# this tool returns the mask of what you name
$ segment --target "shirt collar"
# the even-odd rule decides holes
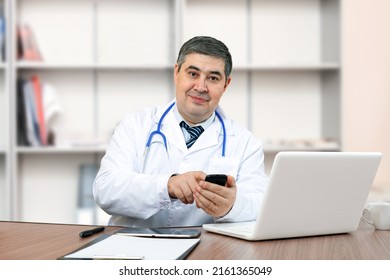
[[[204,121],[200,123],[196,124],[196,126],[202,126],[205,131],[213,122],[215,118],[215,112],[213,112],[213,113],[209,118]],[[175,106],[172,108],[175,115],[175,117],[179,124],[183,121],[185,122],[190,126],[194,126],[187,123],[182,116],[179,112],[177,108],[177,107],[176,103]]]

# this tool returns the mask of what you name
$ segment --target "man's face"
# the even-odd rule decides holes
[[[222,96],[230,82],[230,77],[226,78],[224,70],[225,65],[223,59],[201,54],[194,53],[186,56],[185,62],[181,65],[180,72],[177,63],[175,66],[174,77],[176,88],[176,94],[177,108],[185,120],[190,124],[197,124],[209,118],[215,110]]]

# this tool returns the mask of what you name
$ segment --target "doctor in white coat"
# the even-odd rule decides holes
[[[176,89],[176,98],[166,105],[147,109],[127,115],[117,127],[111,140],[94,183],[93,190],[94,197],[98,205],[112,216],[108,224],[135,227],[199,226],[205,223],[247,221],[256,219],[268,180],[264,172],[264,157],[262,143],[253,136],[250,132],[227,117],[218,105],[220,100],[231,81],[232,60],[228,48],[222,42],[211,37],[199,36],[191,39],[182,46],[174,70],[174,78]],[[205,181],[205,175],[218,173],[228,174],[227,186],[221,186]],[[191,141],[191,134],[179,124],[183,121],[190,127],[201,126],[202,132],[192,146],[187,147],[186,143]]]

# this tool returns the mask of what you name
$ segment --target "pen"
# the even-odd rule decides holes
[[[83,238],[86,237],[88,237],[92,235],[100,232],[104,230],[106,228],[104,227],[99,227],[92,229],[83,231],[79,233],[79,236]]]
[[[91,258],[94,260],[143,260],[144,258],[144,256],[135,256],[117,255],[96,255]]]

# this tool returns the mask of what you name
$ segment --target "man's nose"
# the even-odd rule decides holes
[[[197,79],[197,81],[195,83],[194,89],[198,91],[199,92],[208,92],[208,88],[206,82],[206,80],[201,78],[199,79]]]

